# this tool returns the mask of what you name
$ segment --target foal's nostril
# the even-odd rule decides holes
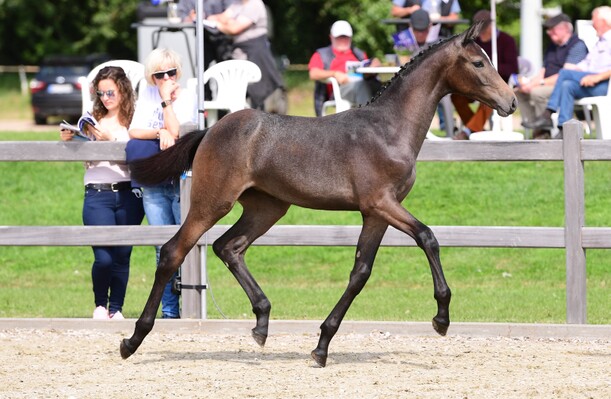
[[[514,112],[517,108],[517,99],[518,98],[514,97],[511,105],[511,112]]]

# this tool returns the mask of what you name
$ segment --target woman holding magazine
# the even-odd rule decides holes
[[[141,191],[132,187],[127,165],[122,162],[97,161],[84,163],[86,170],[84,175],[85,193],[82,216],[84,225],[139,225],[144,217]],[[84,134],[97,141],[129,141],[128,128],[133,116],[135,107],[135,97],[130,80],[121,67],[108,66],[101,69],[92,82],[95,95],[92,114],[95,126],[84,124]],[[132,250],[132,246],[93,246],[94,260],[92,267],[92,277],[95,307],[93,314],[93,319],[109,319],[120,320],[124,318],[121,312],[124,302],[129,275],[130,259]],[[60,140],[69,141],[75,139],[75,132],[62,127]]]

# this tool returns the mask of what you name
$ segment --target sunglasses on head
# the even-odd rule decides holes
[[[99,98],[103,98],[104,94],[105,95],[109,98],[114,98],[115,96],[115,91],[113,90],[102,91],[98,90],[97,92],[96,90],[96,94]]]
[[[163,79],[166,73],[169,76],[167,77],[172,77],[176,76],[177,72],[177,68],[172,68],[165,71],[161,71],[153,73],[152,76],[157,79]]]

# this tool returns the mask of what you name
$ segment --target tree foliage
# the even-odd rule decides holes
[[[137,21],[136,12],[140,0],[109,0],[105,1],[81,0],[77,2],[66,0],[55,0],[51,2],[35,0],[0,0],[0,33],[4,39],[0,43],[0,64],[8,65],[21,64],[38,64],[45,55],[62,53],[67,54],[85,54],[105,52],[116,58],[137,59],[137,32],[130,25]],[[392,50],[391,35],[395,26],[382,24],[380,20],[390,17],[391,0],[361,0],[357,2],[350,0],[263,0],[272,10],[275,31],[272,42],[275,54],[286,54],[293,63],[305,63],[316,49],[329,43],[328,35],[331,24],[338,19],[346,19],[354,26],[354,44],[371,54],[379,56]],[[498,21],[501,28],[519,39],[520,0],[505,0],[497,5]],[[593,8],[600,5],[607,5],[607,0],[595,0],[587,2],[576,2],[572,0],[542,1],[545,7],[561,5],[564,12],[574,19],[589,19]],[[491,0],[462,0],[462,17],[469,18],[479,9],[489,9]],[[458,30],[466,28],[459,26]]]

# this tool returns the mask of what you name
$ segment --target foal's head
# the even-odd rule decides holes
[[[473,24],[467,31],[456,38],[452,44],[457,52],[458,56],[453,58],[452,62],[448,67],[447,79],[451,92],[460,94],[483,103],[498,111],[501,116],[506,116],[514,112],[517,105],[517,101],[513,92],[495,69],[486,53],[474,41],[483,27],[484,22]]]

